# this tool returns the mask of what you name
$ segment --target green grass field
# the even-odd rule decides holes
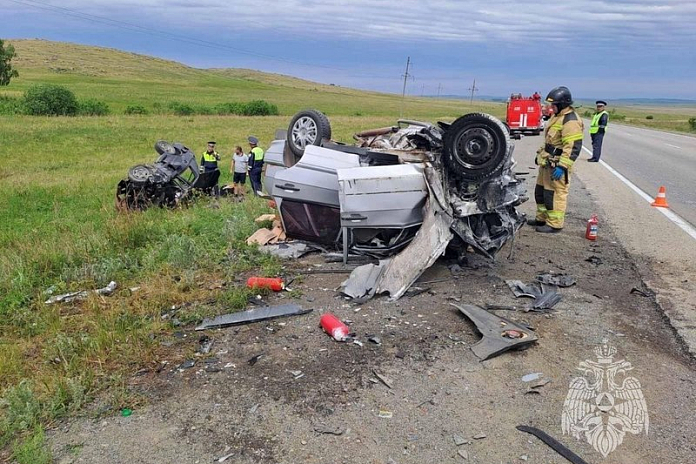
[[[202,199],[189,208],[176,210],[151,209],[141,213],[118,213],[114,207],[115,186],[132,165],[154,161],[153,143],[159,139],[184,142],[199,155],[207,140],[214,138],[223,157],[223,183],[229,180],[228,164],[235,144],[248,148],[245,137],[254,133],[266,147],[277,128],[285,128],[292,114],[303,108],[317,108],[330,116],[335,140],[350,142],[354,131],[394,124],[402,111],[405,118],[448,122],[467,112],[484,111],[503,117],[503,104],[413,98],[359,91],[246,70],[197,70],[177,63],[106,49],[33,40],[12,42],[19,56],[13,62],[21,77],[0,90],[0,96],[20,97],[27,88],[38,83],[61,84],[71,89],[79,99],[94,98],[108,103],[113,114],[102,117],[58,117],[0,116],[0,248],[0,462],[9,457],[23,463],[51,462],[43,444],[44,430],[61,417],[79,412],[96,394],[106,398],[110,414],[140,401],[128,390],[128,375],[157,362],[162,340],[174,329],[160,314],[173,305],[192,304],[179,314],[183,323],[192,323],[205,316],[245,307],[248,294],[238,277],[251,270],[272,276],[281,271],[278,263],[246,246],[245,239],[257,228],[252,219],[268,210],[264,201],[249,198],[243,203]],[[173,101],[202,106],[259,99],[278,105],[281,115],[268,117],[143,115],[130,117],[122,114],[128,105],[143,105],[153,113]],[[46,290],[53,287],[56,293],[105,286],[111,279],[119,282],[119,290],[112,297],[92,297],[76,304],[46,305]],[[626,110],[627,121],[649,122],[654,127],[679,130],[688,116],[649,109],[655,119],[647,120],[641,110]],[[229,283],[222,290],[211,284],[221,281]],[[128,287],[141,287],[134,294]]]

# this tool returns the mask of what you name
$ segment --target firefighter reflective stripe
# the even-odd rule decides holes
[[[562,137],[562,143],[564,144],[568,142],[579,140],[583,140],[583,134],[581,133],[576,133],[578,134],[573,134],[566,136]]]
[[[609,115],[607,111],[602,111],[593,115],[590,126],[589,131],[590,135],[598,132],[600,125],[599,127],[601,116],[605,114]]]
[[[556,123],[550,126],[552,127],[552,128],[557,130],[561,130],[563,126],[562,123],[558,122],[560,123]]]
[[[537,205],[536,214],[536,220],[545,222],[551,227],[560,229],[564,227],[564,222],[569,186],[565,178],[555,181],[551,177],[552,168],[540,168],[534,194]]]

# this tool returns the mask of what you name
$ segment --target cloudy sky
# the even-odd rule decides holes
[[[407,56],[412,60],[406,92],[411,95],[468,95],[475,78],[478,95],[505,96],[512,92],[544,93],[556,85],[567,85],[576,97],[608,99],[634,97],[678,98],[696,99],[696,1],[590,0],[541,1],[451,0],[388,1],[384,0],[284,0],[263,2],[256,0],[124,0],[0,0],[2,38],[38,38],[109,47],[175,60],[196,67],[225,67],[248,68],[296,76],[324,83],[396,93],[401,93]]]

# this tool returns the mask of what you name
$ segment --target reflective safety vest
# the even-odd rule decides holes
[[[202,154],[202,161],[201,163],[205,170],[206,171],[213,171],[218,169],[218,162],[219,156],[217,152],[209,153],[207,151]]]
[[[251,149],[249,162],[250,168],[260,168],[263,166],[265,153],[264,154],[264,150],[259,147],[255,147]]]
[[[607,114],[608,116],[608,112],[605,110],[602,111],[593,115],[590,126],[589,131],[590,134],[594,134],[598,132],[599,128],[599,122],[602,116],[602,115]]]

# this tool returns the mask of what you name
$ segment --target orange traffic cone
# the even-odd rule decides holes
[[[652,201],[651,206],[669,208],[669,206],[666,200],[666,190],[664,186],[660,186],[657,196],[653,202]]]

